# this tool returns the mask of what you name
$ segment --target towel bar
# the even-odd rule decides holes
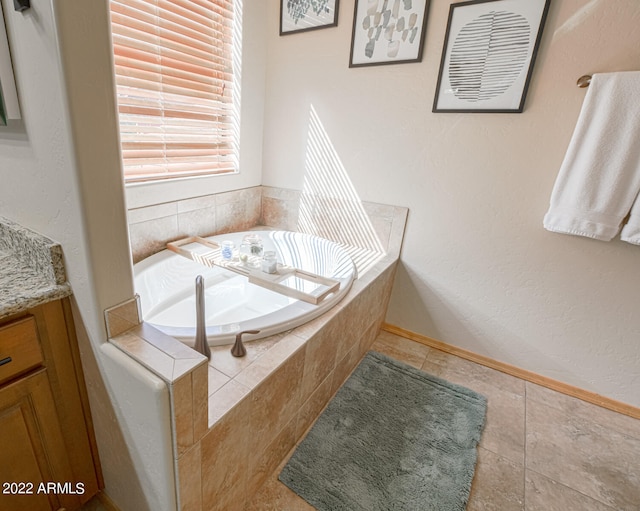
[[[581,88],[585,88],[589,86],[591,81],[592,77],[591,75],[582,75],[577,81],[577,86]]]

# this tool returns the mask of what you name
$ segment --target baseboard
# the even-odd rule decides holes
[[[594,393],[512,365],[498,361],[420,334],[384,322],[382,330],[417,342],[427,346],[465,359],[556,391],[631,417],[640,419],[640,408],[609,398]]]

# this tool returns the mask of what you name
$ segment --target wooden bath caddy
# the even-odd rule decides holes
[[[221,255],[221,247],[218,243],[196,236],[192,236],[174,242],[166,243],[168,249],[182,256],[209,267],[219,266],[247,277],[249,282],[284,295],[316,305],[322,301],[328,295],[338,290],[340,284],[338,280],[326,277],[313,273],[278,263],[276,273],[270,274],[257,269],[251,269],[237,261],[223,259]],[[214,250],[206,252],[198,252],[184,247],[195,243]],[[306,281],[317,287],[311,292],[304,291],[298,288],[304,286]]]

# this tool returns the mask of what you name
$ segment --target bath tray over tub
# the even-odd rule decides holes
[[[168,249],[182,256],[209,267],[218,266],[229,270],[247,277],[249,282],[284,295],[316,305],[321,302],[324,298],[338,289],[340,284],[338,280],[278,263],[275,274],[270,274],[257,269],[252,269],[235,260],[226,260],[222,258],[221,246],[217,243],[197,236],[192,236],[174,242],[166,243]],[[210,250],[202,250],[203,246]]]

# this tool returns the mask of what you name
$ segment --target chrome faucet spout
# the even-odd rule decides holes
[[[196,325],[195,350],[202,354],[209,359],[211,358],[211,353],[206,334],[205,309],[204,286],[204,280],[202,275],[198,275],[196,279]]]

